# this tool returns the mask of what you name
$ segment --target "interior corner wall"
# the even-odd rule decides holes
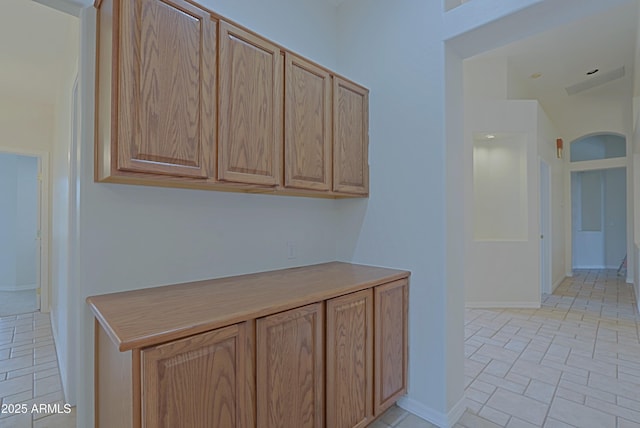
[[[446,189],[444,112],[445,56],[441,25],[442,3],[417,0],[404,1],[400,4],[383,0],[351,0],[339,6],[339,26],[338,69],[370,88],[370,177],[371,193],[368,200],[350,201],[339,206],[343,224],[342,234],[350,238],[341,244],[340,257],[356,262],[411,270],[409,314],[409,394],[399,405],[440,426],[445,426],[456,417],[456,410],[463,406],[463,303],[461,282],[449,281],[447,277],[446,207],[447,201]],[[460,89],[461,63],[455,73],[455,85]]]
[[[85,302],[87,296],[126,290],[332,261],[337,258],[337,243],[340,239],[338,207],[344,201],[324,199],[177,189],[98,183],[94,182],[94,140],[95,10],[91,7],[83,10],[81,17],[80,87],[82,123],[80,185],[78,282],[79,288],[72,305],[80,311],[72,321],[77,325],[77,397],[79,426],[93,426],[93,392],[94,378],[93,317]],[[329,2],[300,2],[296,0],[279,0],[272,2],[253,0],[207,1],[203,4],[248,27],[329,67],[335,66],[335,7]],[[287,242],[296,243],[296,259],[288,259]]]
[[[51,163],[52,188],[51,219],[51,256],[50,260],[51,278],[51,319],[64,395],[67,402],[75,404],[76,400],[75,340],[75,319],[78,310],[73,305],[77,294],[73,286],[70,260],[74,245],[70,228],[70,210],[74,208],[70,197],[72,188],[76,185],[75,178],[71,176],[71,163],[75,156],[72,152],[73,124],[73,91],[78,69],[78,55],[80,46],[79,33],[79,19],[68,15],[66,50],[58,53],[65,56],[64,67],[58,87],[54,109],[53,145]]]
[[[526,168],[528,212],[527,234],[525,240],[475,240],[474,235],[475,198],[473,168],[464,167],[465,197],[468,207],[465,226],[466,248],[465,302],[468,307],[539,307],[541,299],[540,285],[538,223],[539,215],[538,194],[539,183],[538,150],[538,101],[514,100],[499,101],[485,100],[466,100],[465,111],[465,165],[473,165],[473,133],[517,134],[526,137]],[[495,207],[500,210],[510,210],[509,205]]]
[[[562,158],[557,158],[556,139],[561,137],[560,132],[539,104],[538,106],[538,154],[550,166],[551,182],[551,259],[552,289],[556,288],[565,277],[567,269],[565,258],[566,247],[565,242],[565,207],[571,207],[565,201],[565,192],[564,185],[566,166],[566,159],[569,155],[567,147]]]

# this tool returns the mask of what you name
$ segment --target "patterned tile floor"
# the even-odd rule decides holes
[[[576,271],[574,277],[565,279],[553,295],[545,296],[541,309],[526,309],[467,310],[465,320],[465,370],[467,410],[455,428],[523,428],[534,427],[557,428],[617,428],[640,427],[640,339],[638,325],[640,318],[637,311],[632,287],[617,276],[615,271]],[[34,404],[64,404],[57,362],[48,314],[35,313],[0,318],[0,395],[4,409],[11,404],[26,404],[30,410]],[[75,409],[69,414],[32,413],[15,415],[0,412],[0,428],[75,428]],[[393,407],[372,424],[370,428],[434,428],[432,424],[397,407]]]
[[[638,325],[640,318],[637,311],[632,285],[628,284],[612,270],[602,271],[576,271],[574,277],[565,279],[553,295],[545,296],[542,308],[535,310],[467,310],[465,320],[465,370],[468,413],[476,414],[501,427],[542,427],[615,428],[640,427],[640,345]]]
[[[640,427],[640,344],[638,324],[639,319],[632,286],[628,284],[612,270],[575,271],[573,278],[566,278],[553,294],[544,297],[542,308],[533,310],[503,309],[488,310],[470,309],[465,312],[465,369],[467,409],[455,428],[527,428],[534,427],[557,428],[617,428]],[[394,406],[373,424],[371,428],[434,428],[432,424]]]
[[[56,354],[52,335],[49,315],[37,312],[0,318],[0,396],[1,400],[0,417],[0,428],[68,428],[75,427],[75,408],[65,408]]]

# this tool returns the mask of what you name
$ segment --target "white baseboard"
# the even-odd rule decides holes
[[[32,284],[18,285],[14,284],[10,285],[4,284],[5,285],[0,285],[0,291],[22,291],[33,290],[37,289],[37,284]]]
[[[462,416],[466,409],[466,404],[464,396],[456,403],[448,413],[439,412],[432,409],[419,402],[408,397],[403,397],[397,402],[398,406],[419,417],[428,421],[441,428],[450,428],[454,426]]]
[[[563,282],[565,278],[563,277],[562,277],[556,281],[552,285],[552,293],[556,290],[559,285]]]
[[[538,309],[542,306],[540,302],[519,302],[515,301],[513,302],[465,302],[465,307],[471,309],[478,309],[505,308]]]
[[[612,267],[608,267],[604,265],[583,265],[581,266],[573,266],[573,269],[585,270],[592,269],[617,269],[618,267],[619,266]]]

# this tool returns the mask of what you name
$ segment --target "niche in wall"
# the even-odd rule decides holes
[[[527,147],[527,134],[499,133],[483,133],[473,133],[473,152],[474,232],[474,241],[526,241],[528,237]]]

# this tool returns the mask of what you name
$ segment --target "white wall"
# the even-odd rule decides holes
[[[565,210],[571,207],[566,202],[564,187],[567,153],[565,152],[562,159],[557,158],[556,139],[562,136],[554,123],[539,104],[537,113],[538,123],[538,155],[547,162],[550,167],[551,181],[551,260],[552,289],[556,288],[565,277],[567,269],[567,264],[565,258],[566,247],[565,242]]]
[[[37,288],[37,243],[36,239],[38,224],[38,185],[37,181],[38,167],[38,158],[5,153],[0,153],[0,198],[2,202],[0,210],[0,258],[0,290],[10,291],[32,289]]]
[[[370,138],[371,192],[369,200],[348,201],[339,205],[343,230],[339,258],[357,262],[403,268],[411,271],[409,319],[410,326],[409,395],[401,405],[441,426],[454,422],[463,404],[463,326],[462,281],[453,281],[447,286],[447,244],[445,176],[444,111],[445,53],[441,38],[442,3],[410,0],[399,3],[382,0],[351,0],[339,7],[339,26],[338,69],[370,88]],[[461,87],[462,69],[453,74]],[[463,260],[459,252],[455,260],[458,270]]]
[[[465,109],[465,140],[467,164],[472,163],[473,151],[473,134],[480,133],[515,134],[524,139],[526,145],[525,164],[520,172],[524,176],[527,215],[521,215],[521,204],[507,203],[499,204],[495,209],[524,222],[524,235],[519,235],[511,239],[478,240],[475,231],[476,206],[486,195],[474,195],[474,173],[472,168],[464,168],[465,188],[465,196],[468,206],[466,228],[467,233],[465,298],[467,307],[538,307],[540,302],[539,239],[538,222],[539,216],[538,193],[539,184],[538,147],[538,101],[512,100],[468,100]],[[513,177],[511,181],[522,181],[523,177]]]
[[[52,201],[51,264],[51,318],[63,388],[67,402],[76,403],[75,390],[71,385],[75,382],[74,374],[75,360],[75,335],[72,305],[77,299],[76,292],[71,282],[70,267],[72,246],[70,224],[70,211],[73,207],[70,198],[71,190],[75,186],[74,177],[70,175],[71,163],[74,156],[71,149],[73,104],[72,103],[72,91],[78,68],[79,38],[79,19],[69,16],[67,26],[67,39],[64,51],[58,53],[66,57],[64,69],[60,71],[61,80],[58,84],[58,88],[54,110],[54,118],[51,183],[53,196]]]
[[[91,426],[93,419],[93,320],[84,300],[87,296],[137,288],[303,265],[335,260],[340,233],[337,207],[345,201],[132,186],[93,183],[93,97],[95,12],[89,9],[84,12],[81,33],[82,46],[81,75],[83,137],[81,146],[79,270],[78,282],[80,289],[71,306],[78,308],[77,395],[79,426]],[[329,67],[335,67],[335,8],[328,2],[300,2],[293,0],[282,0],[266,3],[256,0],[202,2],[217,11]],[[287,242],[296,242],[297,258],[292,260],[287,258]]]
[[[16,289],[33,289],[37,287],[37,271],[38,243],[37,239],[38,223],[38,200],[39,196],[38,181],[38,158],[26,156],[16,156],[17,176],[17,197],[15,205],[17,214],[16,219]]]
[[[4,94],[0,94],[0,148],[22,152],[47,151],[51,150],[51,132],[53,125],[53,106],[51,105],[9,96]]]
[[[604,171],[604,198],[605,258],[605,266],[613,269],[617,269],[627,253],[627,236],[631,237],[633,235],[627,233],[627,210],[626,197],[627,191],[626,184],[626,169],[622,168],[617,168]]]

